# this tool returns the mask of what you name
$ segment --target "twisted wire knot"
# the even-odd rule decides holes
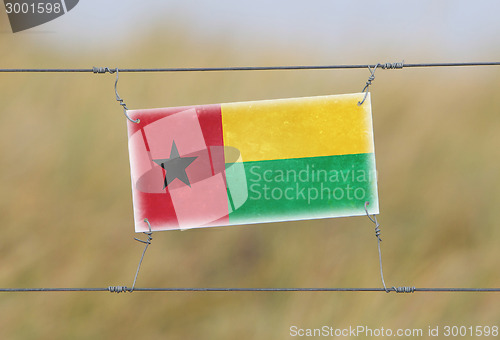
[[[375,78],[375,76],[373,72],[369,77],[362,92],[366,92],[365,91],[370,85],[372,85],[372,82]]]
[[[410,287],[411,286],[395,287],[393,285],[392,290],[395,291],[397,293],[414,293],[415,289],[415,287],[414,286]],[[389,292],[388,290],[387,292]]]
[[[373,217],[370,216],[368,212],[367,207],[369,204],[369,202],[367,201],[364,206],[366,214],[371,221],[371,222],[375,224],[375,235],[380,243],[382,240],[380,236],[381,232],[380,225],[375,215],[373,215]]]
[[[118,70],[107,67],[96,67],[94,66],[92,70],[94,74],[98,74],[97,73],[101,74],[108,73],[112,74],[116,72]]]
[[[364,91],[364,96],[362,100],[358,102],[358,106],[361,106],[365,101],[367,97],[368,93],[368,89],[371,84],[372,86],[372,82],[375,78],[375,72],[377,68],[380,64],[376,64],[372,70],[370,66],[368,66],[368,68],[371,74],[370,75],[362,91],[363,93]]]
[[[380,225],[379,226],[378,221],[375,227],[375,235],[379,241],[383,241],[382,240],[380,236],[381,232]]]
[[[379,68],[380,67],[383,69],[402,69],[404,66],[404,61],[400,62],[390,63],[379,64]]]
[[[109,286],[108,289],[108,291],[112,293],[116,293],[129,292],[130,290],[125,286]]]
[[[149,232],[143,232],[143,234],[147,235],[147,240],[144,240],[146,241],[136,238],[134,238],[135,240],[148,245],[151,244],[152,239],[152,232],[151,225],[148,219],[147,218],[143,220],[145,221],[143,222],[147,223]]]

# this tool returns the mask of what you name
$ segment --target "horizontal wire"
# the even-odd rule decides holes
[[[139,291],[148,292],[386,292],[385,288],[137,288],[137,287],[132,290],[135,292]],[[115,292],[109,287],[107,288],[0,288],[0,292],[105,292]],[[413,288],[412,293],[415,292],[500,292],[500,288]],[[126,286],[122,291],[129,291]]]
[[[279,70],[313,70],[336,69],[358,69],[373,68],[377,65],[385,66],[391,63],[384,64],[380,64],[364,64],[342,65],[310,65],[288,66],[251,66],[247,67],[243,66],[231,67],[192,67],[170,68],[108,68],[103,72],[98,71],[100,68],[85,68],[81,69],[61,68],[30,68],[22,69],[18,68],[10,69],[0,69],[0,72],[20,73],[25,72],[42,73],[47,72],[70,73],[104,73],[117,70],[120,72],[192,72],[219,71],[256,71]],[[396,67],[399,68],[442,67],[478,66],[500,66],[500,62],[448,62],[446,63],[401,63],[402,67]],[[388,70],[392,67],[386,67]]]

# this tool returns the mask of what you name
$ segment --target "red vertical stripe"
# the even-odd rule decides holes
[[[203,133],[206,144],[208,147],[219,146],[224,147],[223,137],[221,104],[214,104],[210,105],[197,106],[196,109],[201,128]],[[225,168],[225,161],[223,152],[210,152],[210,148],[209,148],[212,170],[213,174],[221,172],[224,174]],[[226,216],[214,222],[210,225],[221,225],[228,224],[230,219]],[[220,148],[218,150],[224,150]]]
[[[205,143],[208,150],[212,174],[214,175],[221,172],[224,174],[225,167],[224,152],[210,152],[210,147],[217,146],[220,151],[223,146],[223,141],[221,107],[220,105],[205,105],[203,106],[185,107],[139,110],[129,111],[130,117],[141,118],[139,123],[128,122],[128,132],[130,137],[137,132],[141,133],[143,137],[142,140],[148,153],[148,157],[151,159],[149,144],[144,133],[144,128],[153,123],[161,119],[179,112],[194,108],[196,112]],[[147,217],[153,228],[157,225],[163,229],[167,226],[172,229],[178,229],[179,225],[170,193],[167,188],[164,193],[152,192],[146,192],[139,190],[136,184],[134,184],[134,200],[136,216],[136,224],[145,231],[148,225],[139,223],[141,219]],[[227,216],[212,223],[214,225],[227,224],[229,221]],[[182,134],[183,130],[178,132]]]

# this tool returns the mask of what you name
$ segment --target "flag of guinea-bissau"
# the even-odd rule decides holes
[[[135,224],[136,232],[147,231],[146,217],[154,230],[164,230],[348,216],[365,214],[364,206],[367,201],[370,213],[378,214],[378,202],[370,95],[362,105],[358,105],[364,94],[353,94],[182,107],[127,111],[131,119],[140,119],[139,123],[128,122],[129,144]]]

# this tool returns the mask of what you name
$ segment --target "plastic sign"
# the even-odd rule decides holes
[[[365,94],[340,95],[169,108],[128,111],[128,115],[139,123],[128,122],[129,147],[136,232],[147,231],[146,217],[154,230],[180,229],[363,215],[365,201],[371,202],[368,207],[371,214],[378,214],[378,201],[371,108],[369,94],[363,106],[358,104]]]

